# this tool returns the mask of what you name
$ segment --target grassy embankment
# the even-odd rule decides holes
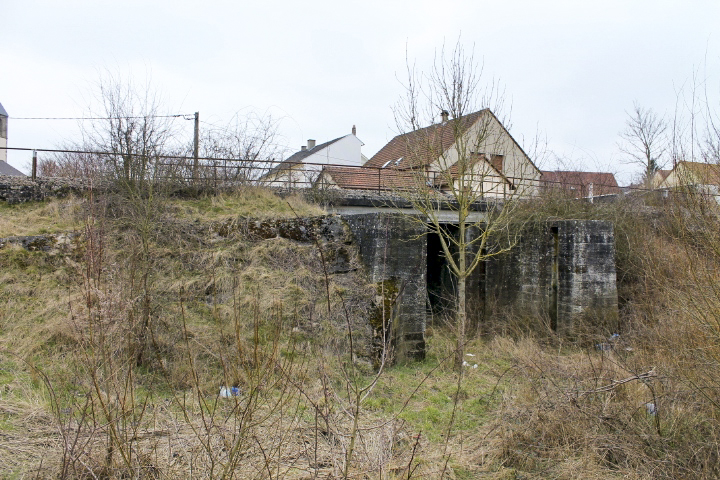
[[[453,339],[440,322],[431,328],[425,362],[388,368],[376,376],[361,350],[370,337],[366,323],[375,291],[359,271],[326,277],[316,245],[250,238],[239,230],[221,237],[212,223],[239,217],[279,218],[322,213],[314,206],[292,198],[289,204],[266,192],[252,190],[230,195],[190,200],[158,200],[140,205],[107,198],[90,205],[79,198],[9,207],[0,204],[0,237],[77,230],[86,235],[75,251],[50,255],[11,247],[0,250],[0,460],[4,477],[157,477],[318,478],[349,476],[363,478],[499,478],[713,478],[718,471],[718,384],[720,296],[716,292],[720,240],[716,218],[697,204],[663,205],[665,214],[649,214],[644,203],[592,207],[561,201],[532,206],[534,215],[605,218],[616,222],[621,303],[621,341],[609,352],[567,343],[543,330],[543,320],[504,318],[506,336],[471,340],[469,363],[458,392],[451,362]],[[222,385],[239,387],[239,397],[218,398]]]
[[[317,246],[281,239],[255,240],[238,231],[222,238],[214,223],[242,216],[268,219],[322,214],[318,208],[294,198],[287,202],[260,190],[191,200],[164,200],[154,205],[126,205],[119,199],[104,199],[91,205],[80,198],[2,207],[2,236],[81,231],[86,239],[72,252],[49,254],[8,247],[0,251],[0,341],[3,391],[0,403],[4,436],[0,446],[0,461],[8,475],[41,474],[76,476],[139,474],[186,475],[192,471],[215,476],[264,477],[273,472],[292,477],[367,472],[373,475],[398,475],[408,466],[417,474],[442,470],[446,431],[452,413],[455,379],[442,360],[450,354],[451,341],[441,333],[432,338],[428,360],[420,364],[387,369],[376,380],[367,354],[367,317],[375,291],[360,272],[330,276],[328,286]],[[463,461],[458,452],[464,435],[475,434],[491,405],[495,383],[487,368],[500,368],[502,362],[477,353],[491,362],[468,372],[449,448],[449,472]],[[237,386],[243,394],[229,399],[217,399],[222,385]],[[356,355],[349,356],[348,322],[352,325]],[[138,218],[138,213],[151,211],[152,218]]]

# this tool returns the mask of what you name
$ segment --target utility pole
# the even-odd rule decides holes
[[[194,160],[193,167],[193,181],[196,182],[198,173],[199,161],[199,112],[195,112],[194,117],[194,141],[193,156]]]

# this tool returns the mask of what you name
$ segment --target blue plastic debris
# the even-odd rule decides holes
[[[220,397],[223,398],[228,398],[234,396],[239,396],[241,390],[237,387],[232,387],[224,386],[220,388]]]

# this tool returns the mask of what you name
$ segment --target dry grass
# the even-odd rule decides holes
[[[223,193],[192,200],[171,200],[170,204],[176,217],[194,220],[199,220],[203,222],[223,220],[229,217],[248,217],[262,219],[289,218],[295,218],[296,214],[301,217],[317,216],[325,213],[321,208],[306,201],[299,195],[291,195],[285,198],[281,198],[271,191],[263,188],[255,187],[245,187],[231,193]]]
[[[173,208],[153,213],[154,228],[128,220],[144,210],[116,199],[92,208],[113,214],[105,219],[96,215],[90,226],[98,231],[100,243],[86,243],[84,259],[27,252],[15,246],[0,250],[0,353],[3,363],[22,358],[8,384],[23,386],[14,390],[41,393],[45,401],[37,408],[52,427],[38,430],[38,441],[25,419],[35,415],[23,395],[10,403],[6,397],[0,398],[0,408],[6,413],[5,438],[6,474],[23,475],[48,472],[51,477],[70,465],[73,471],[63,475],[120,477],[126,474],[194,476],[198,472],[221,472],[227,465],[235,478],[263,478],[267,469],[286,472],[288,478],[299,478],[313,472],[341,472],[349,422],[344,414],[325,415],[337,432],[324,437],[309,410],[317,410],[316,381],[308,373],[308,361],[318,371],[318,360],[346,347],[343,318],[347,310],[351,324],[360,322],[371,290],[358,272],[333,276],[328,290],[316,247],[279,239],[255,240],[236,235],[208,240],[205,228],[187,229],[187,221],[165,221]],[[279,200],[260,191],[231,197],[207,199],[213,211],[202,220],[247,214]],[[359,435],[362,445],[357,448],[360,469],[369,447],[375,461],[385,463],[388,434],[383,426]],[[233,399],[216,402],[219,385],[240,385],[244,392],[256,391],[255,404],[242,406]],[[313,464],[307,458],[308,444],[299,440],[314,431]],[[292,207],[302,214],[318,210],[293,198]],[[287,204],[265,217],[294,215]],[[107,443],[114,445],[115,455],[108,461]],[[358,327],[356,341],[369,334]],[[133,459],[119,460],[126,449]]]
[[[355,430],[353,389],[373,382],[372,363],[348,348],[347,321],[362,344],[372,335],[365,322],[375,289],[357,272],[330,276],[329,287],[315,246],[281,239],[256,240],[236,232],[226,237],[210,236],[205,222],[246,215],[276,200],[259,191],[241,195],[172,202],[154,221],[160,222],[146,244],[131,222],[94,224],[104,228],[105,242],[95,278],[86,260],[7,248],[0,251],[0,457],[3,476],[59,476],[88,478],[221,476],[225,466],[234,478],[342,478],[353,430],[359,432],[348,471],[351,478],[676,478],[715,478],[720,462],[720,375],[720,295],[715,294],[720,264],[696,235],[678,239],[672,217],[663,223],[655,216],[630,218],[625,211],[616,223],[624,320],[621,340],[612,351],[579,348],[538,332],[535,337],[476,339],[466,346],[469,364],[458,392],[452,361],[454,338],[444,327],[429,332],[427,361],[387,369],[361,404]],[[217,398],[220,385],[238,385],[244,394],[228,399]],[[268,216],[294,216],[280,206]],[[646,413],[649,401],[659,407],[656,416]],[[458,399],[452,430],[448,432],[456,394]],[[148,326],[141,322],[147,297]],[[130,460],[122,461],[121,451],[132,452]],[[107,445],[115,445],[110,461]]]
[[[713,247],[718,231],[717,220],[699,219],[689,206],[665,207],[663,214],[620,211],[615,224],[618,244],[620,293],[622,304],[621,339],[610,352],[562,345],[556,338],[496,338],[491,346],[496,355],[511,364],[505,375],[504,399],[486,439],[488,453],[484,458],[496,467],[512,468],[532,478],[716,478],[720,472],[719,371],[720,349],[720,295],[717,289],[720,260]],[[654,404],[657,413],[648,413],[648,403]],[[597,342],[608,341],[599,336]]]
[[[43,202],[34,202],[11,205],[0,202],[0,238],[12,236],[23,236],[72,231],[82,229],[82,217],[84,200],[75,196],[62,199],[54,199]]]
[[[0,458],[7,473],[53,479],[62,468],[62,445],[67,442],[81,446],[81,450],[74,451],[75,461],[68,473],[71,478],[90,478],[94,475],[120,479],[129,474],[143,478],[168,477],[194,478],[205,477],[213,468],[217,474],[229,460],[228,446],[240,445],[242,456],[232,478],[260,478],[279,477],[292,479],[337,477],[342,470],[348,438],[339,427],[349,427],[335,421],[332,433],[316,425],[312,416],[302,415],[297,408],[287,412],[268,412],[263,423],[246,432],[246,439],[237,439],[236,414],[232,413],[237,399],[225,399],[217,407],[226,415],[208,433],[199,414],[186,419],[172,403],[162,402],[150,404],[146,423],[133,431],[134,460],[131,467],[117,466],[111,471],[107,468],[105,456],[107,441],[103,426],[98,425],[90,429],[82,428],[71,419],[62,426],[63,438],[50,415],[28,419],[32,409],[17,407],[10,412],[11,406],[0,400],[0,409],[12,421],[13,429],[4,429],[3,439],[0,443]],[[351,471],[353,478],[384,471],[384,478],[392,478],[392,471],[401,472],[412,462],[414,445],[406,430],[398,423],[371,419],[380,425],[362,432],[356,461]],[[424,466],[414,470],[426,474],[433,471],[432,467]],[[416,449],[415,455],[422,454],[422,449]]]
[[[324,211],[319,207],[304,200],[301,196],[291,195],[282,199],[267,189],[245,187],[234,192],[209,195],[196,199],[170,199],[164,206],[175,219],[198,221],[202,223],[216,221],[238,216],[262,219],[290,218],[323,215]],[[0,238],[12,236],[25,236],[83,230],[86,207],[85,199],[78,197],[69,197],[61,199],[53,199],[43,202],[32,202],[10,205],[0,202]]]

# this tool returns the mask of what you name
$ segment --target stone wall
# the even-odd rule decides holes
[[[69,254],[76,251],[82,242],[82,237],[80,233],[74,232],[68,233],[48,234],[28,236],[16,236],[0,238],[0,250],[6,247],[15,246],[21,247],[29,251],[35,251],[44,252],[50,255],[63,254]]]
[[[54,197],[62,197],[72,193],[81,193],[89,188],[89,183],[82,179],[61,178],[47,177],[39,177],[34,181],[29,177],[24,177],[0,175],[0,201],[4,201],[10,204],[22,203],[22,202],[43,200]]]
[[[279,220],[270,222],[247,219],[233,219],[212,226],[218,235],[226,236],[235,229],[260,238],[282,237],[301,242],[317,242],[323,249],[323,254],[329,273],[346,273],[353,265],[352,259],[358,252],[370,281],[377,285],[376,311],[369,319],[375,333],[376,348],[382,348],[386,340],[390,340],[394,359],[401,362],[408,360],[425,358],[426,303],[427,289],[426,278],[427,258],[425,228],[423,223],[408,216],[378,213],[341,216],[335,215],[298,219]],[[389,332],[388,338],[383,339],[383,331]]]

